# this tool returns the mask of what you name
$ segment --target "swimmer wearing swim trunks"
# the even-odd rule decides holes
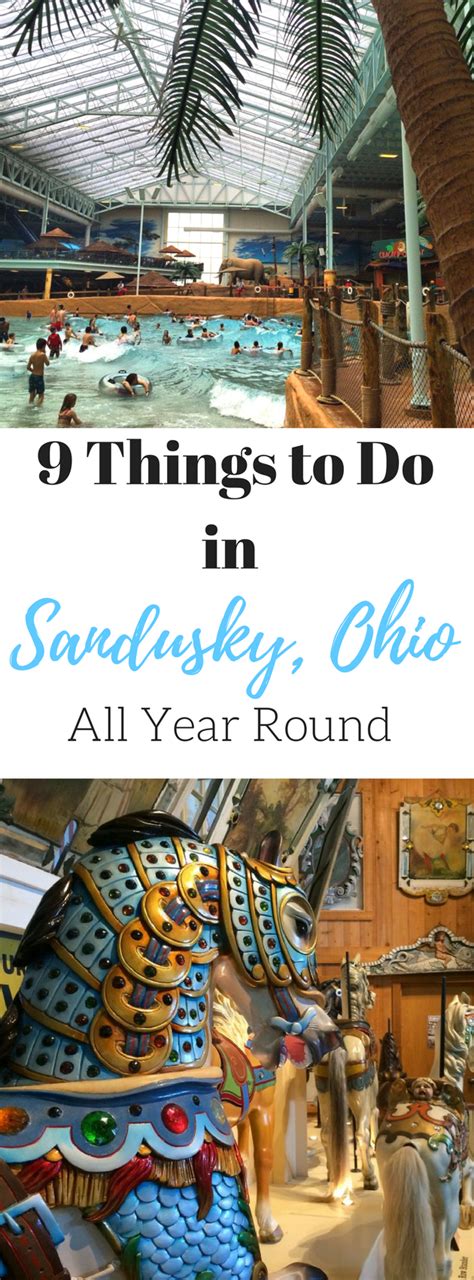
[[[45,389],[44,374],[44,369],[49,366],[49,360],[46,351],[46,339],[38,339],[36,345],[36,350],[30,355],[27,366],[27,370],[30,374],[29,383],[29,404],[33,406],[36,398],[39,406],[43,405]]]

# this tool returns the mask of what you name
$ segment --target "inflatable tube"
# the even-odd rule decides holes
[[[110,395],[117,395],[129,399],[133,399],[120,384],[119,378],[125,377],[125,371],[118,375],[106,375],[98,381],[98,390],[102,393]],[[139,384],[134,389],[134,395],[139,394],[145,395],[145,390],[143,386]],[[153,384],[149,379],[149,394],[151,393]]]
[[[265,348],[267,349],[262,349],[262,353],[268,355],[274,355],[280,357],[289,356],[293,357],[293,350],[290,348],[285,349],[280,353],[277,348]]]
[[[181,336],[176,339],[177,344],[190,345],[201,348],[205,347],[213,343],[223,341],[224,334],[220,333],[211,338],[204,338],[201,336],[195,337]]]
[[[69,299],[73,299],[75,298],[75,294],[74,291],[69,291],[67,294],[67,298]]]
[[[256,295],[260,295],[262,291],[261,288],[261,286],[257,284],[254,288],[254,292]]]

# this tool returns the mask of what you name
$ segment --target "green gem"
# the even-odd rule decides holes
[[[173,1049],[170,1054],[170,1061],[173,1062],[177,1062],[179,1059],[179,1055],[177,1051]]]
[[[115,1136],[117,1128],[117,1123],[115,1118],[112,1114],[97,1110],[87,1114],[81,1122],[81,1130],[84,1137],[90,1144],[101,1146],[110,1143]]]
[[[97,1000],[94,996],[90,996],[86,998],[85,1002],[85,1006],[88,1008],[95,1008],[97,1004]]]
[[[268,903],[262,901],[261,904],[261,910],[264,912],[268,911]]]

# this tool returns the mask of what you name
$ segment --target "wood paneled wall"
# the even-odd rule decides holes
[[[474,934],[474,897],[472,893],[461,899],[449,898],[444,906],[429,906],[423,898],[411,898],[398,890],[398,823],[400,806],[405,800],[435,795],[474,802],[474,780],[361,780],[359,786],[363,799],[365,901],[363,914],[322,912],[318,930],[318,969],[321,980],[338,974],[343,953],[348,949],[353,957],[359,951],[363,960],[372,961],[393,948],[413,943],[440,924],[458,934],[472,940]],[[429,1071],[433,1054],[427,1045],[427,1014],[439,1012],[440,976],[432,974],[420,978],[406,977],[379,978],[371,980],[377,996],[376,1005],[369,1015],[372,1026],[380,1038],[386,1030],[389,1017],[401,1048],[405,1069],[416,1074]],[[466,988],[474,1004],[474,972],[472,978],[448,974],[448,998]]]
[[[398,823],[400,806],[406,800],[438,794],[442,797],[474,801],[474,780],[361,780],[358,786],[363,798],[365,900],[363,916],[357,917],[357,913],[323,913],[318,928],[318,959],[320,967],[339,962],[346,948],[352,953],[360,951],[364,958],[372,960],[396,946],[413,943],[440,923],[463,937],[474,933],[474,899],[472,894],[460,899],[450,898],[444,906],[430,906],[421,898],[412,898],[398,890]]]

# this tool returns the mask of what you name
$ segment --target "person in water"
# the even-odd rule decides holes
[[[73,329],[71,324],[68,320],[65,326],[64,341],[63,345],[72,339],[78,339],[79,335]]]
[[[57,425],[60,426],[78,426],[82,425],[81,421],[76,412],[75,407],[77,400],[76,394],[72,393],[67,393],[64,397],[61,407],[59,411]]]
[[[135,394],[135,388],[139,386],[143,387],[145,395],[149,395],[151,387],[150,380],[133,372],[126,375],[121,384],[126,393],[132,396]],[[115,379],[116,384],[119,380]]]
[[[58,329],[54,327],[47,341],[47,346],[48,344],[51,359],[56,358],[58,359],[62,350],[62,341]]]
[[[95,339],[90,326],[87,326],[82,336],[81,344],[79,349],[79,353],[83,353],[89,348],[87,347],[95,346]]]
[[[2,316],[0,319],[0,343],[5,343],[7,340],[9,332],[9,322]]]
[[[134,335],[133,340],[133,344],[136,346],[140,344],[142,336],[141,331],[140,322],[136,321],[133,326]]]
[[[162,344],[166,345],[170,345],[172,343],[172,339],[170,335],[168,330],[166,329],[163,333],[162,340]]]
[[[123,318],[129,325],[133,326],[137,319],[136,313],[132,309],[130,303],[127,306],[126,312]]]
[[[255,356],[261,354],[262,349],[258,341],[254,341],[254,342],[251,348],[247,348],[248,354]]]
[[[239,340],[235,340],[232,348],[230,352],[231,356],[236,356],[241,355],[242,351]]]
[[[97,323],[98,316],[99,315],[95,314],[90,321],[90,329],[92,333],[97,334],[98,334],[98,330]]]
[[[39,338],[36,344],[36,350],[30,355],[27,366],[27,370],[30,374],[29,381],[29,404],[33,405],[36,398],[39,406],[43,404],[45,391],[44,372],[45,367],[49,367],[49,360],[46,351],[46,340]]]
[[[7,348],[11,347],[15,345],[15,333],[13,332],[8,335],[8,336],[4,345]]]
[[[121,344],[128,343],[128,331],[126,325],[121,326],[120,333],[117,341]]]
[[[211,330],[208,330],[206,326],[203,326],[202,329],[201,337],[203,340],[207,340],[215,338],[217,336],[215,332]]]
[[[190,327],[187,331],[186,338],[190,340],[195,340],[195,335],[192,329]]]

